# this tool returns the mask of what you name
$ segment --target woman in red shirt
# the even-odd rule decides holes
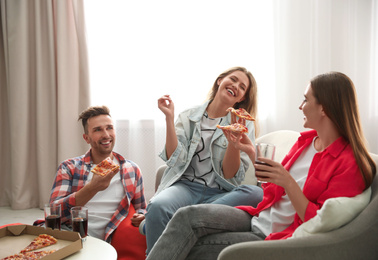
[[[314,129],[303,133],[281,163],[262,158],[258,158],[270,166],[255,164],[256,174],[259,180],[268,182],[264,185],[264,197],[257,207],[245,206],[232,207],[219,205],[199,205],[182,208],[174,216],[146,259],[200,259],[216,259],[221,250],[231,244],[242,242],[269,239],[284,239],[290,237],[298,226],[314,217],[327,199],[338,197],[352,197],[361,193],[371,185],[376,171],[376,167],[365,146],[359,115],[354,85],[350,78],[340,72],[332,72],[314,77],[305,90],[305,98],[299,108],[304,113],[304,127]],[[233,135],[225,130],[224,135],[237,148],[247,153],[254,163],[255,149],[251,141],[246,135]]]

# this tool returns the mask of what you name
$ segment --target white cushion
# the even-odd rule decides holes
[[[371,195],[371,188],[369,188],[362,193],[356,196],[351,198],[347,197],[341,197],[328,199],[318,211],[316,216],[304,223],[296,229],[291,238],[305,237],[317,233],[322,233],[331,231],[336,229],[348,223],[352,220],[359,214],[360,214],[370,201]]]

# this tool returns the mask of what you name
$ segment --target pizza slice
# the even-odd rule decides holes
[[[46,251],[42,251],[28,252],[20,253],[3,258],[2,260],[35,260],[40,259],[45,256],[49,255],[55,252],[57,250],[50,250]]]
[[[229,125],[225,126],[217,125],[217,128],[224,130],[228,130],[233,132],[236,133],[248,133],[248,128],[242,124],[238,123],[236,123]]]
[[[120,166],[113,161],[110,157],[108,157],[102,161],[92,169],[92,172],[99,175],[104,176],[108,175],[109,173],[116,172],[119,170]]]
[[[56,240],[53,236],[45,234],[41,234],[33,240],[29,245],[22,250],[21,251],[20,253],[23,253],[46,247],[54,244],[57,243],[57,238]]]
[[[251,121],[255,121],[255,120],[244,108],[234,109],[233,107],[229,107],[227,110],[227,111],[232,113],[239,117],[239,118],[243,118],[243,119]]]

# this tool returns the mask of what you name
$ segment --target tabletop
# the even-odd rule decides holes
[[[95,259],[107,259],[112,260],[112,259],[116,260],[117,258],[117,253],[114,247],[108,243],[100,239],[89,236],[88,235],[86,239],[83,243],[83,248],[79,251],[63,259],[72,260]]]

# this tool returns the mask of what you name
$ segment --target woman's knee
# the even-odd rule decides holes
[[[188,205],[190,206],[185,206],[178,209],[175,213],[173,217],[176,218],[182,219],[184,218],[188,218],[190,219],[192,214],[196,215],[195,214],[195,213],[197,210],[197,205]]]
[[[166,199],[166,197],[161,198],[157,197],[156,196],[148,205],[146,211],[147,211],[146,216],[147,221],[151,219],[155,219],[157,218],[164,219],[164,222],[167,222],[167,220],[170,220],[180,207],[180,205],[171,200]]]
[[[206,208],[206,205],[202,204],[198,204],[200,205],[191,205],[179,208],[174,215],[172,219],[174,218],[175,220],[181,223],[187,222],[190,225],[192,225],[196,223],[197,222],[197,218],[200,217]]]
[[[161,201],[158,199],[151,201],[148,205],[146,209],[146,221],[156,220],[159,218],[165,218],[165,216],[169,215],[168,212],[167,204],[162,201]]]
[[[241,185],[236,188],[236,189],[248,194],[250,194],[258,198],[262,199],[263,195],[263,189],[255,185]]]

